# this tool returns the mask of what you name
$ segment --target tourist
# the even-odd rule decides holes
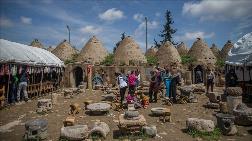
[[[169,94],[171,100],[172,97],[174,103],[176,103],[177,99],[176,100],[177,92],[176,94],[177,90],[177,85],[180,84],[181,76],[181,75],[178,71],[173,68],[171,71],[171,76],[172,74],[171,79],[171,84],[169,85],[171,85],[170,89],[171,87],[170,92],[170,96]]]
[[[196,84],[201,83],[203,82],[202,77],[202,73],[199,68],[198,70],[197,68],[196,73]]]
[[[25,101],[27,102],[29,100],[28,97],[27,90],[28,82],[29,78],[28,77],[27,69],[28,68],[24,67],[22,69],[20,80],[20,82],[18,86],[17,95],[17,104],[19,104],[20,100],[20,93],[23,92]]]
[[[168,97],[170,97],[170,91],[171,77],[170,71],[168,67],[165,67],[165,69],[162,74],[162,80],[164,81],[166,92],[165,96]]]
[[[156,78],[155,73],[154,71],[150,71],[151,79],[150,77],[149,83],[150,81],[149,86],[149,102],[152,103],[153,101],[152,97],[153,97],[154,88],[155,82],[155,76]]]
[[[94,76],[92,80],[94,89],[95,87],[96,86],[101,86],[103,84],[103,80],[99,73],[97,72],[99,71],[96,71]]]
[[[15,103],[17,96],[16,98],[17,91],[18,81],[18,77],[15,75],[13,75],[10,83],[11,84],[10,88],[11,86],[10,93],[10,103]]]
[[[156,69],[155,72],[155,79],[153,92],[154,94],[154,98],[153,102],[155,102],[156,104],[157,100],[157,95],[160,89],[160,86],[162,82],[161,74],[159,70]]]
[[[209,92],[209,87],[211,87],[211,92],[213,92],[213,88],[215,77],[214,72],[211,70],[207,76],[207,95]]]
[[[128,77],[129,92],[129,95],[130,93],[132,97],[135,93],[135,91],[137,76],[135,75],[135,71],[131,71],[131,72]]]
[[[228,70],[230,71],[227,73],[225,78],[226,82],[226,87],[236,87],[237,86],[237,82],[238,78],[236,74],[234,69],[230,69],[232,70]]]
[[[120,90],[120,99],[121,97],[120,101],[122,105],[124,100],[126,90],[127,88],[127,81],[125,76],[123,72],[119,73],[117,75],[117,82],[119,86]]]

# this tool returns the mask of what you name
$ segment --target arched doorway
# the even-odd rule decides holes
[[[195,84],[202,83],[203,83],[204,79],[203,81],[203,70],[202,66],[198,65],[199,66],[195,67],[194,72],[194,76]]]
[[[77,67],[72,71],[74,72],[75,86],[78,87],[83,80],[83,71],[81,67]]]

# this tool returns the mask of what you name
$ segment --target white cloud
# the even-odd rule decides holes
[[[20,19],[23,24],[32,24],[32,19],[28,17],[21,16]]]
[[[82,31],[80,32],[92,34],[97,34],[101,32],[102,30],[103,29],[99,27],[95,27],[91,25],[88,25],[80,29]]]
[[[145,33],[145,29],[146,27],[145,22],[141,22],[137,28],[134,33],[136,37],[137,36],[141,36]],[[150,29],[156,29],[158,27],[159,23],[156,21],[148,21],[147,24],[147,28]]]
[[[133,15],[133,19],[139,22],[142,22],[144,19],[144,15],[139,13],[137,13]]]
[[[11,20],[5,17],[0,17],[0,27],[12,27],[14,24]]]
[[[175,36],[175,39],[178,41],[184,41],[195,40],[195,39],[200,37],[201,38],[205,39],[207,38],[211,38],[215,36],[215,33],[214,32],[208,33],[206,33],[201,31],[197,31],[195,32],[187,32],[183,35],[179,36]]]
[[[199,17],[200,19],[200,21],[208,21],[213,20],[222,21],[234,19],[240,19],[247,16],[251,15],[252,7],[252,1],[246,0],[241,0],[237,1],[233,0],[225,0],[221,1],[213,0],[202,0],[204,1],[196,2],[190,2],[184,3],[182,13],[184,14],[191,15],[194,17]]]
[[[124,15],[123,11],[119,10],[116,9],[116,8],[112,8],[107,10],[103,13],[99,14],[99,18],[106,21],[112,21],[121,19],[125,16]]]

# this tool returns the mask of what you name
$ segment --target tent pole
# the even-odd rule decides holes
[[[40,84],[40,90],[39,95],[41,95],[42,89],[42,85],[43,77],[44,69],[43,67],[42,74]]]
[[[8,66],[9,69],[8,82],[7,95],[6,100],[8,104],[10,102],[8,101],[10,88],[9,89],[10,85],[9,82],[10,84],[10,72],[11,74],[10,69],[10,65],[8,65],[9,67]]]

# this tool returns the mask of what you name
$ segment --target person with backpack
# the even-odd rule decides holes
[[[18,86],[17,95],[17,106],[20,102],[20,93],[23,92],[25,101],[27,102],[29,100],[27,92],[28,80],[29,80],[27,71],[27,67],[26,66],[24,67],[23,68],[21,73],[20,82]]]
[[[120,101],[122,105],[125,97],[125,93],[127,88],[127,81],[125,75],[124,76],[123,72],[119,73],[117,73],[117,82],[119,86],[120,90],[120,99],[121,97]]]
[[[213,88],[215,76],[213,71],[211,70],[207,76],[207,95],[209,92],[209,87],[211,87],[211,92],[213,92]]]
[[[135,90],[136,86],[137,76],[135,75],[135,71],[131,71],[131,72],[128,77],[129,91],[129,93],[132,97],[135,93]]]

